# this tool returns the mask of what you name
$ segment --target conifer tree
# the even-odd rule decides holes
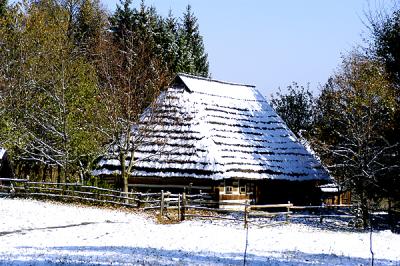
[[[122,44],[125,36],[130,32],[133,30],[134,19],[135,11],[129,6],[132,4],[132,0],[120,0],[120,5],[117,4],[117,7],[115,12],[110,18],[111,30],[113,34],[114,38],[114,40],[120,44]]]
[[[196,17],[195,17],[190,5],[188,5],[184,14],[182,24],[179,32],[178,43],[179,48],[180,52],[178,62],[179,60],[177,71],[184,72],[196,75],[207,77],[209,74],[209,69],[208,56],[205,52],[202,35],[200,35],[198,22]]]
[[[83,0],[80,4],[76,17],[75,29],[73,30],[74,34],[74,43],[76,47],[88,57],[93,57],[93,54],[95,54],[98,45],[107,28],[107,21],[108,17],[104,10],[102,9],[98,0]]]

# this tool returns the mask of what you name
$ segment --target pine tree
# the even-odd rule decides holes
[[[155,30],[156,33],[154,37],[157,49],[157,53],[161,55],[164,61],[167,65],[172,75],[176,73],[176,69],[178,49],[177,38],[178,30],[178,26],[177,21],[175,17],[174,18],[170,10],[168,17],[164,19],[160,17],[157,22],[157,26]]]
[[[178,62],[178,71],[206,77],[209,75],[209,69],[208,56],[205,52],[202,36],[200,34],[197,19],[191,9],[191,5],[188,5],[185,12],[183,16],[183,21],[179,31],[178,44],[180,52]]]
[[[133,29],[134,19],[134,15],[135,13],[133,9],[131,9],[130,5],[132,4],[132,0],[120,0],[120,5],[117,4],[117,7],[115,13],[110,18],[111,30],[114,36],[114,40],[120,44],[123,43],[124,38],[127,34],[127,33],[132,31]]]
[[[81,51],[88,57],[93,56],[100,40],[105,33],[107,25],[107,16],[104,10],[101,9],[99,0],[83,0],[80,5],[76,17],[75,29],[73,30],[74,34],[74,43],[77,48]]]

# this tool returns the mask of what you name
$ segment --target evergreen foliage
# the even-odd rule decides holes
[[[178,43],[178,61],[176,67],[177,72],[183,72],[205,77],[209,76],[209,65],[207,57],[208,57],[204,50],[204,46],[202,37],[199,31],[199,26],[197,20],[192,11],[190,5],[188,5],[184,14],[182,25],[179,29],[179,34],[177,39]]]
[[[75,29],[73,30],[74,34],[73,37],[75,46],[79,48],[83,54],[87,56],[88,58],[92,58],[97,52],[98,44],[105,33],[104,31],[108,25],[106,13],[102,9],[98,0],[83,0],[80,5],[76,17]]]
[[[301,131],[311,132],[313,125],[314,103],[313,95],[308,87],[301,86],[294,82],[293,84],[287,87],[288,93],[284,94],[279,90],[274,97],[272,95],[271,103],[274,108],[288,126],[296,135],[300,137]]]
[[[371,20],[371,27],[374,41],[372,49],[374,54],[384,63],[389,76],[394,83],[400,88],[400,10],[393,10],[393,13],[387,16],[385,16],[381,19]]]
[[[208,77],[209,73],[208,71],[209,65],[205,51],[202,37],[199,31],[199,25],[189,5],[180,24],[177,18],[173,17],[172,12],[170,12],[167,18],[160,17],[154,8],[145,6],[143,0],[138,10],[130,7],[132,3],[131,0],[124,0],[117,7],[116,11],[110,19],[111,27],[115,39],[119,44],[123,46],[125,41],[124,39],[128,33],[133,33],[140,38],[148,38],[147,42],[152,43],[155,52],[162,57],[164,63],[166,63],[171,73],[175,74],[180,72]]]

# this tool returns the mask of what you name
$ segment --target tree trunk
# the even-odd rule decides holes
[[[364,193],[362,193],[361,204],[361,212],[363,224],[363,228],[366,229],[368,228],[369,224],[369,216],[368,201]]]
[[[123,192],[128,192],[128,174],[126,170],[126,164],[125,166],[126,161],[126,157],[124,153],[122,152],[120,152],[120,156],[121,174],[121,188]]]

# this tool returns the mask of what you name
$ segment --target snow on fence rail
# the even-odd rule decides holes
[[[175,211],[177,220],[182,221],[188,218],[223,219],[234,220],[244,222],[245,226],[256,219],[265,218],[283,217],[285,222],[289,222],[293,218],[319,218],[321,223],[324,218],[354,218],[354,214],[344,213],[327,214],[325,210],[337,210],[345,208],[349,209],[355,207],[351,205],[300,206],[295,206],[290,202],[282,204],[252,205],[248,202],[243,203],[231,202],[226,202],[214,200],[213,196],[207,193],[191,194],[184,193],[175,194],[163,191],[154,193],[126,192],[74,183],[34,182],[24,179],[0,178],[0,195],[29,197],[38,198],[51,198],[69,201],[83,201],[101,204],[112,204],[129,207],[138,208],[145,210],[159,210],[160,219],[168,215],[169,211]],[[232,213],[234,212],[239,213],[239,216],[231,217],[219,215],[222,213]],[[298,211],[311,211],[312,213],[304,214],[297,214]],[[220,208],[226,206],[233,208]]]

